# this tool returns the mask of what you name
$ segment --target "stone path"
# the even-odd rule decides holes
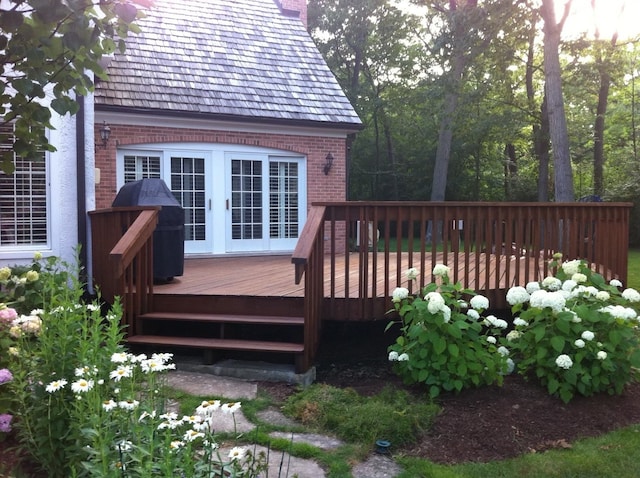
[[[221,397],[231,401],[240,401],[244,399],[254,399],[257,395],[257,384],[248,381],[203,373],[176,370],[168,374],[168,385],[190,394],[202,396]],[[269,476],[279,477],[296,476],[303,478],[324,478],[326,475],[323,469],[314,461],[293,456],[281,451],[269,450],[270,461]],[[393,478],[401,472],[401,468],[389,457],[373,453],[366,461],[355,465],[352,470],[352,478]],[[293,432],[271,432],[272,437],[290,440],[294,443],[305,443],[324,450],[332,450],[341,447],[343,442],[333,437],[311,433]],[[215,414],[212,426],[215,432],[247,432],[254,429],[256,425],[248,421],[240,409],[234,416],[222,413]],[[301,426],[274,408],[269,408],[258,413],[258,420],[274,425],[294,428]],[[266,448],[256,445],[255,450],[267,452]],[[222,448],[220,454],[226,455],[229,450]]]

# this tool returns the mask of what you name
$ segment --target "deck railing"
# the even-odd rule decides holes
[[[549,273],[548,266],[554,253],[561,252],[564,260],[585,259],[593,269],[608,279],[617,278],[626,282],[630,203],[575,203],[377,202],[371,203],[345,202],[314,204],[293,257],[297,282],[305,274],[306,299],[316,303],[309,295],[325,297],[321,316],[339,320],[368,320],[382,317],[390,307],[390,297],[394,287],[401,285],[415,290],[434,280],[432,269],[437,262],[450,266],[452,280],[489,297],[493,308],[506,308],[505,292],[509,287],[543,279]],[[404,274],[409,267],[416,267],[421,272],[416,282],[408,283]],[[344,253],[344,270],[339,270],[335,258]],[[325,275],[330,279],[321,293],[318,288]],[[352,276],[357,269],[357,284]]]
[[[153,233],[157,223],[159,207],[116,207],[89,212],[91,223],[92,239],[93,281],[105,301],[112,302],[116,296],[121,297],[123,304],[123,325],[127,326],[127,335],[135,335],[135,317],[152,309],[153,295]]]
[[[324,240],[324,227],[325,207],[317,206],[311,210],[304,228],[308,233],[300,237],[293,255],[292,260],[295,266],[295,281],[299,284],[304,274],[305,286],[304,311],[305,322],[304,329],[304,356],[299,368],[306,370],[312,365],[319,342],[322,322],[322,309],[324,297]],[[314,271],[312,274],[307,271]]]

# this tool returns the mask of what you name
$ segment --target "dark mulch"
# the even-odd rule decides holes
[[[493,386],[467,390],[457,395],[447,395],[437,398],[442,410],[431,429],[413,446],[395,451],[441,463],[482,462],[511,458],[525,453],[538,452],[554,448],[567,448],[577,439],[597,436],[628,425],[640,424],[640,383],[630,384],[621,396],[602,394],[590,397],[577,397],[568,404],[547,394],[539,385],[525,381],[519,374],[506,377],[502,387]],[[323,343],[317,369],[317,381],[340,387],[352,387],[361,394],[370,395],[379,392],[384,386],[404,387],[386,360],[386,341],[378,338],[386,336],[374,328],[372,336],[364,329],[353,325],[342,330],[334,329],[330,340]],[[295,390],[291,386],[260,384],[278,398],[283,398]],[[425,393],[414,387],[405,387],[415,393]]]

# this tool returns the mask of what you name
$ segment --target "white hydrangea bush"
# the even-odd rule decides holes
[[[638,330],[639,320],[640,293],[633,289],[624,289],[622,284],[617,278],[607,283],[601,275],[592,271],[584,260],[563,261],[559,255],[550,264],[550,270],[558,271],[538,282],[511,288],[506,295],[514,315],[513,328],[501,341],[510,349],[519,373],[528,378],[538,380],[551,393],[567,403],[577,395],[589,396],[598,393],[620,394],[627,383],[638,378],[637,372],[640,367],[640,355]]]
[[[398,324],[400,333],[394,344],[389,347],[389,361],[393,363],[395,371],[409,384],[421,383],[427,386],[431,397],[435,397],[444,392],[458,392],[466,388],[496,383],[501,384],[504,375],[514,368],[509,349],[497,340],[508,326],[507,322],[492,315],[482,316],[489,307],[488,299],[449,281],[449,267],[439,263],[432,270],[437,282],[429,284],[416,294],[411,296],[407,287],[399,287],[394,290],[391,298],[398,319],[389,323],[387,330]],[[405,274],[409,281],[415,280],[419,275],[415,269],[411,269]]]

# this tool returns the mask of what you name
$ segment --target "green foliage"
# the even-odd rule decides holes
[[[97,303],[83,303],[82,296],[84,292],[77,267],[51,261],[51,266],[58,274],[45,274],[38,279],[44,280],[41,288],[42,308],[13,320],[9,332],[13,342],[9,363],[14,379],[9,383],[13,410],[18,418],[16,428],[21,447],[37,462],[47,476],[65,478],[70,476],[113,477],[189,476],[194,478],[215,476],[254,477],[266,469],[267,459],[264,453],[253,454],[248,448],[236,447],[222,457],[211,426],[213,413],[233,413],[240,408],[240,403],[201,402],[192,415],[183,417],[167,409],[163,372],[176,367],[170,362],[171,354],[135,355],[125,352],[122,343],[121,308],[117,301],[104,317]]]
[[[419,383],[428,386],[430,397],[437,397],[442,392],[458,392],[467,388],[502,382],[503,375],[509,368],[508,349],[497,346],[496,332],[507,327],[506,322],[491,315],[482,320],[479,313],[488,308],[488,300],[481,296],[473,296],[473,291],[464,289],[459,283],[453,284],[449,282],[447,266],[435,265],[434,274],[441,279],[440,284],[430,283],[418,295],[410,296],[407,288],[395,288],[393,295],[395,310],[400,316],[400,335],[389,349],[389,360],[393,361],[396,372],[409,384]],[[411,281],[416,277],[410,270],[408,274]],[[391,322],[388,328],[395,323]]]
[[[419,433],[429,427],[437,413],[438,409],[433,403],[417,400],[405,391],[388,388],[377,395],[370,397],[363,397],[351,388],[343,389],[321,384],[315,384],[288,398],[283,411],[308,426],[333,433],[348,442],[371,444],[378,439],[386,439],[395,444],[406,444],[414,442]]]
[[[0,143],[13,142],[13,149],[0,150],[0,170],[10,174],[14,169],[13,154],[28,159],[38,159],[43,151],[56,150],[48,141],[44,128],[51,128],[51,109],[60,115],[75,114],[79,107],[73,93],[83,95],[94,88],[89,72],[104,79],[104,72],[98,61],[104,56],[114,52],[116,48],[124,51],[124,40],[130,31],[136,31],[133,21],[141,14],[135,5],[148,5],[150,0],[102,0],[98,3],[91,0],[78,0],[66,2],[59,2],[28,0],[7,0],[0,16],[0,72],[0,126],[15,122],[14,138],[0,136]],[[52,97],[49,104],[46,97]]]
[[[61,288],[65,287],[69,279],[66,269],[59,262],[56,257],[42,258],[41,254],[36,253],[31,264],[22,266],[18,265],[10,267],[0,267],[0,304],[14,309],[20,314],[28,314],[35,309],[41,309],[44,303],[50,299],[51,294]]]
[[[559,254],[549,266],[557,269],[556,276],[549,276],[540,283],[529,283],[526,288],[516,287],[508,291],[507,298],[515,315],[520,315],[514,321],[515,329],[507,335],[505,342],[512,350],[520,373],[526,377],[538,380],[553,395],[567,403],[577,394],[587,396],[597,393],[621,394],[627,383],[637,378],[637,371],[640,366],[640,357],[637,310],[640,303],[640,295],[635,289],[626,289],[620,293],[621,284],[617,280],[607,284],[601,275],[590,270],[585,261],[575,260],[562,263]]]

